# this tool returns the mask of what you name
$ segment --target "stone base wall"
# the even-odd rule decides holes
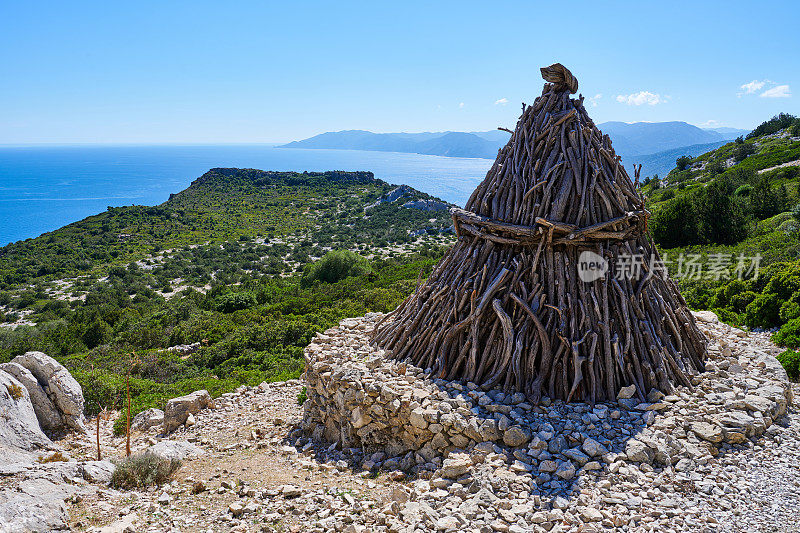
[[[564,480],[578,468],[600,468],[622,457],[634,462],[675,465],[685,458],[716,454],[720,446],[737,444],[759,437],[777,419],[784,415],[792,398],[787,376],[773,355],[767,352],[768,342],[750,340],[746,333],[718,322],[712,313],[697,313],[701,328],[711,340],[706,372],[695,378],[693,391],[683,387],[668,397],[654,390],[644,404],[635,399],[632,391],[622,391],[617,402],[597,405],[552,403],[546,398],[537,406],[530,405],[522,394],[480,390],[475,384],[430,379],[421,369],[386,357],[387,353],[369,344],[369,335],[383,315],[377,314],[342,321],[339,326],[318,335],[305,350],[307,397],[304,407],[303,429],[314,438],[391,457],[405,456],[410,465],[437,464],[453,450],[470,450],[483,443],[505,447],[524,464],[552,474],[562,468]]]

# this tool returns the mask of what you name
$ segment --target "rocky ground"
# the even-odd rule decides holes
[[[709,367],[718,380],[697,386],[698,402],[668,397],[666,408],[639,411],[618,406],[591,408],[552,405],[542,409],[557,433],[566,429],[575,439],[558,440],[541,424],[526,447],[508,448],[501,442],[483,442],[426,463],[419,460],[413,474],[404,474],[398,459],[309,440],[299,428],[303,413],[298,398],[304,383],[295,381],[244,388],[220,398],[166,438],[159,437],[160,426],[132,434],[133,453],[153,446],[187,455],[172,482],[161,488],[122,492],[107,487],[103,464],[88,461],[96,458],[95,420],[87,420],[88,435],[73,434],[55,443],[78,462],[44,464],[33,470],[0,472],[0,494],[27,494],[30,503],[49,491],[67,491],[64,496],[69,528],[78,531],[365,531],[415,532],[438,531],[514,532],[537,531],[800,531],[800,413],[792,406],[757,438],[755,434],[738,444],[715,443],[693,437],[690,422],[673,424],[672,435],[695,443],[697,447],[677,461],[660,461],[642,449],[598,450],[577,441],[603,442],[604,432],[644,431],[635,422],[658,412],[647,431],[700,405],[740,408],[747,391],[762,384],[752,367],[751,353],[777,353],[765,334],[746,334],[711,321],[703,324],[709,335],[728,340],[714,349]],[[124,456],[125,439],[111,435],[113,417],[100,422],[103,459]],[[700,428],[709,439],[718,439],[713,428]]]

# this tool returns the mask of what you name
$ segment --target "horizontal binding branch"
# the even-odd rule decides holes
[[[547,238],[548,232],[552,229],[554,237],[550,244],[555,245],[583,244],[595,241],[624,240],[635,238],[645,233],[644,225],[649,215],[646,210],[632,211],[607,221],[580,228],[572,224],[548,220],[537,216],[534,226],[517,225],[499,221],[458,208],[450,208],[456,234],[459,238],[465,233],[500,244],[516,246],[536,245],[543,239]],[[608,231],[607,228],[618,225],[623,227]]]

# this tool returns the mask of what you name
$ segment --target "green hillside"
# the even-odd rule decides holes
[[[782,113],[765,122],[748,135],[697,157],[680,157],[665,179],[645,179],[642,188],[651,211],[650,228],[664,255],[671,260],[670,271],[678,278],[688,302],[695,309],[714,309],[728,322],[755,328],[779,328],[773,340],[792,348],[800,348],[800,199],[798,192],[800,171],[800,119]],[[692,255],[708,275],[699,280],[680,275],[679,268]],[[748,259],[757,256],[760,270],[757,278],[750,274],[739,280],[737,275],[742,263],[755,264]],[[795,360],[793,372],[798,372]]]
[[[314,334],[349,316],[392,309],[412,291],[421,270],[430,269],[452,238],[448,210],[426,211],[402,206],[411,200],[432,199],[427,195],[405,187],[386,198],[396,187],[376,179],[368,172],[285,173],[232,169],[212,169],[162,205],[113,208],[50,233],[0,248],[0,363],[28,350],[41,350],[61,360],[81,382],[91,410],[122,406],[125,375],[130,372],[134,411],[163,404],[164,399],[205,387],[217,395],[241,385],[297,377],[302,369],[302,351]],[[176,345],[191,345],[188,349],[166,351]]]

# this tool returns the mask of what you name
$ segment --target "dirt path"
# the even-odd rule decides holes
[[[112,524],[135,513],[135,531],[170,531],[203,532],[234,531],[304,531],[319,518],[339,513],[344,516],[385,498],[391,482],[385,474],[377,477],[357,474],[344,461],[338,464],[313,461],[285,442],[292,425],[298,422],[302,411],[297,399],[302,384],[295,380],[226,395],[217,400],[217,408],[198,413],[194,427],[176,430],[169,439],[193,442],[201,447],[205,454],[185,460],[172,482],[158,490],[126,491],[103,490],[72,505],[70,512],[70,528],[80,531]],[[123,457],[125,448],[124,438],[111,436],[112,420],[102,422],[103,453],[108,457]],[[86,439],[62,443],[76,456],[97,454],[93,444]],[[149,432],[134,435],[132,447],[135,453],[158,441],[156,427]],[[198,481],[206,489],[196,493]]]
[[[764,169],[758,171],[759,175],[760,174],[780,168],[795,166],[800,166],[800,160],[796,160]]]

